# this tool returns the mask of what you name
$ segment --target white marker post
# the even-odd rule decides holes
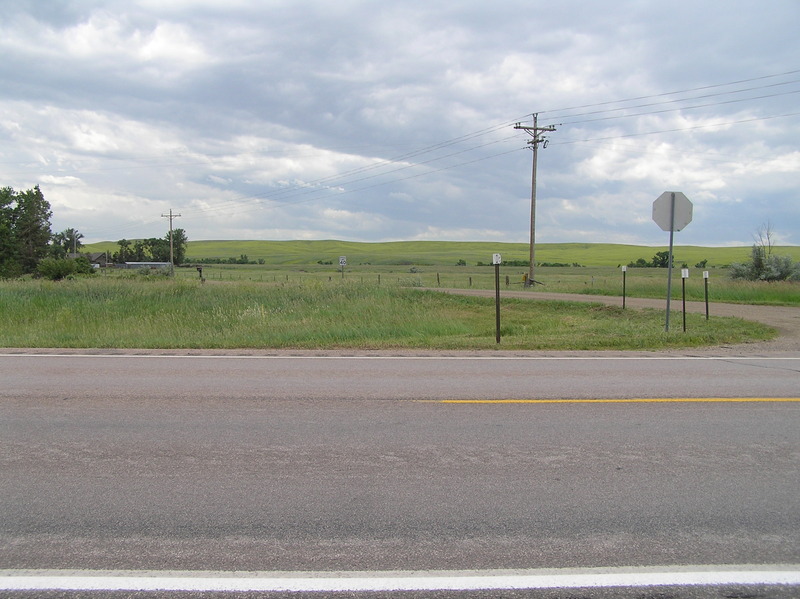
[[[706,316],[706,320],[709,320],[709,297],[708,293],[709,275],[709,271],[703,271],[704,284],[705,290],[705,300]]]
[[[670,232],[669,243],[668,272],[666,319],[665,324],[665,331],[669,332],[672,271],[673,263],[673,236],[675,231],[680,231],[691,222],[693,207],[691,201],[681,192],[663,192],[653,203],[652,209],[653,219],[663,230]]]

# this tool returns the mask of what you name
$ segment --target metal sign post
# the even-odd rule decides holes
[[[344,267],[346,266],[347,262],[346,256],[340,256],[339,259],[339,264],[341,267],[341,274],[343,280],[344,278]]]
[[[623,276],[623,304],[622,306],[624,310],[626,307],[626,278],[627,266],[623,265],[621,268]]]
[[[685,283],[689,276],[689,269],[684,267],[681,271],[682,283],[682,306],[683,328],[683,332],[686,332],[686,288]]]
[[[672,273],[673,265],[673,240],[675,231],[680,231],[691,222],[693,209],[691,201],[681,192],[664,192],[654,201],[652,209],[653,219],[662,229],[670,232],[669,243],[667,298],[665,332],[669,332]]]
[[[500,325],[500,276],[499,271],[502,260],[500,254],[493,254],[493,264],[495,268],[495,277],[496,299],[496,343],[499,344],[501,340]]]

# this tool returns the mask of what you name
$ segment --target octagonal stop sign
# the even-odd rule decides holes
[[[681,192],[663,192],[653,203],[653,220],[665,231],[680,231],[691,222],[692,218],[693,206],[690,200]]]

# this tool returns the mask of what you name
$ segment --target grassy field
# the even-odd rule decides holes
[[[328,283],[340,281],[411,287],[494,289],[494,269],[490,266],[347,265],[343,277],[338,265],[203,265],[203,276],[211,281],[245,281],[269,283]],[[622,295],[623,282],[621,270],[614,267],[538,267],[535,276],[542,284],[528,289],[532,293],[543,291],[618,296]],[[730,280],[725,269],[709,268],[709,301],[734,303],[800,306],[800,283],[757,283]],[[629,297],[666,297],[667,269],[629,268],[626,277],[626,292]],[[691,268],[686,284],[687,299],[699,301],[705,299],[705,286],[702,269]],[[527,268],[502,266],[501,271],[501,288],[509,290],[522,290],[522,274]],[[674,269],[672,291],[674,298],[680,297],[682,284],[680,269]],[[194,267],[176,269],[176,278],[198,279],[199,275]]]
[[[523,260],[528,256],[526,244],[434,242],[354,243],[336,241],[278,242],[189,242],[189,259],[248,256],[248,260],[264,260],[264,264],[223,264],[203,265],[203,283],[194,265],[176,269],[174,280],[158,274],[110,269],[91,277],[53,283],[39,280],[0,281],[0,347],[197,348],[282,348],[573,349],[654,349],[738,343],[769,338],[775,332],[757,323],[687,314],[688,332],[663,332],[663,311],[638,311],[567,302],[536,302],[502,299],[502,344],[495,344],[494,300],[438,294],[421,288],[494,288],[494,267],[476,265],[490,262],[493,253],[502,253],[504,260]],[[567,267],[536,267],[536,278],[541,284],[527,290],[532,295],[542,291],[621,296],[623,276],[618,266],[642,258],[649,260],[661,247],[590,244],[541,244],[536,255],[540,261],[582,265]],[[800,306],[800,283],[754,283],[730,281],[723,265],[748,259],[749,248],[678,247],[675,252],[677,264],[708,260],[710,301]],[[665,297],[667,269],[629,268],[625,279],[628,297]],[[692,268],[686,284],[687,300],[701,300],[706,296],[702,269]],[[502,266],[501,289],[521,291],[524,267]],[[116,251],[116,243],[87,245],[86,251]],[[673,298],[681,298],[680,269],[674,270]],[[775,250],[800,260],[800,248],[779,248]],[[347,267],[339,269],[339,256],[347,256]]]
[[[392,284],[336,279],[322,272],[320,276],[302,280],[266,282],[192,279],[181,277],[100,275],[56,282],[37,280],[0,281],[0,345],[4,347],[157,348],[348,348],[371,349],[402,348],[448,349],[656,349],[739,343],[769,338],[775,333],[767,327],[738,319],[716,318],[706,321],[701,315],[687,314],[688,332],[663,332],[663,310],[625,310],[593,304],[562,302],[535,302],[506,299],[502,302],[502,344],[495,341],[494,300],[450,295]]]
[[[451,266],[462,260],[471,265],[491,263],[493,253],[501,253],[504,260],[527,260],[529,256],[528,244],[522,243],[466,242],[405,242],[363,243],[328,240],[312,241],[190,241],[187,250],[187,261],[208,258],[226,258],[247,255],[250,260],[263,259],[267,265],[300,265],[331,261],[337,265],[339,256],[346,256],[349,265],[390,265]],[[638,246],[634,245],[563,243],[561,244],[537,244],[537,262],[571,264],[575,263],[585,266],[617,266],[633,262],[640,258],[650,261],[657,251],[666,251],[668,247]],[[722,267],[734,262],[743,262],[749,259],[751,247],[720,247],[676,246],[674,252],[676,265],[683,263],[693,266],[703,260],[708,260],[708,267]],[[101,242],[85,246],[85,252],[116,252],[119,248],[115,242]],[[789,255],[795,260],[800,260],[800,246],[781,246],[773,249],[777,255]]]

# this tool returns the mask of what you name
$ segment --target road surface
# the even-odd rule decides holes
[[[220,355],[24,354],[6,351],[0,357],[0,569],[0,579],[44,580],[54,570],[68,579],[110,571],[117,581],[134,571],[156,580],[180,578],[182,572],[210,571],[212,581],[229,572],[282,572],[345,573],[344,578],[491,580],[540,580],[544,569],[597,576],[599,567],[624,576],[656,573],[680,584],[688,573],[765,570],[784,579],[800,572],[800,357],[692,357],[648,355],[537,355],[347,356],[326,354]],[[751,585],[736,579],[710,586],[662,587],[681,596],[721,596],[759,592],[763,596],[792,597],[800,587],[757,578]],[[421,596],[449,596],[446,591],[419,591]]]

